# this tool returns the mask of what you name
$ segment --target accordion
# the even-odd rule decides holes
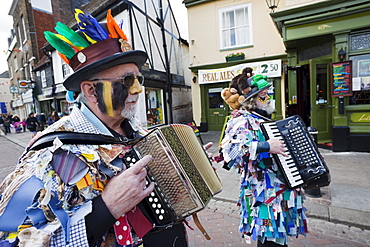
[[[131,151],[125,155],[124,160],[125,165],[129,167],[146,155],[150,155],[154,158],[147,166],[147,183],[151,182],[155,182],[155,188],[151,194],[138,205],[145,216],[157,227],[166,226],[177,222],[203,209],[213,196],[221,191],[222,187],[221,183],[208,157],[190,126],[179,124],[173,124],[166,126],[160,127],[151,132],[134,145]]]
[[[300,116],[294,116],[274,122],[265,122],[261,123],[261,128],[266,139],[276,138],[284,141],[285,145],[287,157],[280,154],[272,154],[277,164],[284,176],[286,184],[289,188],[303,187],[308,188],[320,187],[329,185],[330,179],[329,170],[316,145],[311,135],[308,131]]]

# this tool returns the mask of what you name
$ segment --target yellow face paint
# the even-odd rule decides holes
[[[107,111],[107,115],[110,116],[114,116],[113,110],[112,97],[112,87],[111,82],[107,81],[102,81],[103,85],[103,97],[104,103],[106,107]]]

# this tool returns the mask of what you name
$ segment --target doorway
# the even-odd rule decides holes
[[[221,96],[221,90],[228,86],[228,84],[210,84],[212,85],[208,85],[205,87],[206,99],[206,104],[207,114],[208,129],[210,130],[214,130],[218,131],[221,130],[224,124],[225,119],[228,115],[229,111],[229,107],[224,101]]]
[[[331,142],[332,126],[332,104],[331,106],[332,99],[330,93],[330,64],[331,60],[325,59],[311,59],[308,64],[294,67],[289,67],[288,70],[293,70],[296,76],[296,95],[285,97],[292,102],[287,102],[287,117],[294,115],[300,115],[306,126],[314,126],[318,131],[318,141],[322,143]]]

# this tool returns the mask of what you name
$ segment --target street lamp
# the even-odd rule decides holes
[[[278,7],[280,0],[266,0],[267,5],[269,8],[270,10],[271,8],[271,12],[274,12],[277,7]]]
[[[338,57],[340,61],[344,61],[344,60],[346,56],[346,52],[342,49],[344,48],[341,48],[338,53]]]

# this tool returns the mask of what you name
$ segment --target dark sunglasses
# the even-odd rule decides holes
[[[92,79],[88,81],[106,81],[122,83],[125,87],[131,87],[134,83],[136,78],[141,86],[142,85],[144,84],[144,76],[140,75],[136,76],[132,75],[128,75],[120,78],[106,78]]]

